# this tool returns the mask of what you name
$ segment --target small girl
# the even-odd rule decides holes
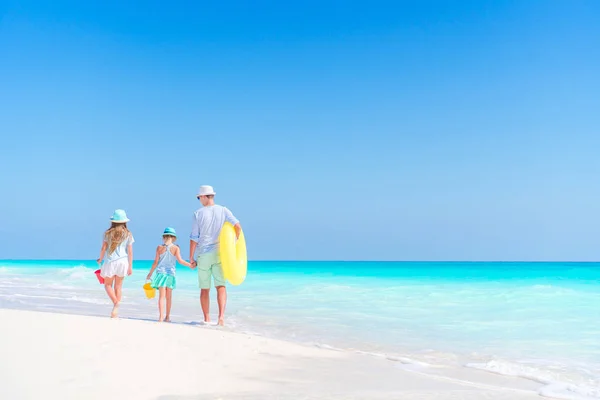
[[[147,276],[147,280],[150,280],[153,273],[156,268],[156,273],[151,282],[152,287],[159,290],[159,300],[158,304],[159,312],[159,322],[170,322],[170,315],[172,300],[172,292],[176,286],[175,271],[177,262],[183,265],[191,268],[191,264],[181,258],[180,249],[175,243],[177,235],[173,228],[168,227],[164,230],[163,237],[164,244],[157,247],[156,254],[151,270]],[[165,316],[164,309],[165,297],[166,299],[166,314]]]
[[[124,277],[132,274],[133,251],[132,246],[134,239],[127,227],[128,219],[124,210],[115,210],[111,220],[111,227],[105,232],[100,254],[97,260],[98,264],[102,263],[106,252],[108,255],[101,267],[101,271],[100,275],[104,278],[104,283],[106,292],[113,304],[113,309],[111,313],[111,318],[116,318],[118,315],[118,309],[122,296],[122,288]]]

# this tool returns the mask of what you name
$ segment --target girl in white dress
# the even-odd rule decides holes
[[[132,274],[133,251],[132,246],[134,242],[133,236],[127,227],[128,219],[124,210],[116,210],[111,218],[111,227],[105,232],[100,254],[97,263],[102,263],[100,275],[104,280],[104,284],[106,292],[113,304],[113,308],[111,314],[111,318],[116,318],[118,314],[118,310],[122,295],[122,288],[124,277]],[[107,255],[106,259],[102,262],[106,253]]]

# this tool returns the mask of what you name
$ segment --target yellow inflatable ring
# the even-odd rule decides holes
[[[219,253],[223,271],[224,278],[233,285],[240,285],[245,279],[247,272],[247,258],[246,245],[243,231],[241,232],[238,240],[236,240],[235,230],[231,223],[227,222],[223,226],[219,235]]]

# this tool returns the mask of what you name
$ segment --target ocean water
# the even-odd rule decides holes
[[[229,300],[227,308],[227,329],[342,350],[362,352],[402,363],[411,363],[426,368],[454,366],[478,369],[500,374],[519,376],[539,382],[541,395],[570,399],[600,399],[600,265],[593,263],[478,263],[350,262],[250,262],[247,280],[239,287],[229,287]],[[109,314],[111,307],[102,287],[95,278],[96,263],[89,261],[0,261],[0,307],[105,316]],[[121,317],[127,318],[156,319],[156,300],[147,300],[141,288],[151,262],[135,261],[133,275],[125,280]],[[202,320],[195,272],[180,266],[172,314],[172,321],[196,325]],[[216,317],[216,303],[213,292],[212,310]]]

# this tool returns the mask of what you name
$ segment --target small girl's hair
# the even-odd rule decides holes
[[[112,254],[120,244],[128,238],[130,234],[126,223],[118,223],[112,222],[110,227],[105,233],[105,239],[108,244],[108,255]]]

